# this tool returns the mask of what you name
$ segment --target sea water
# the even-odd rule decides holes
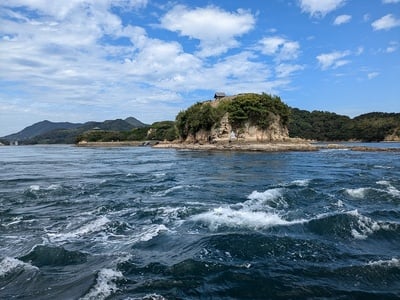
[[[400,152],[364,152],[337,150],[271,153],[188,151],[181,150],[142,148],[80,148],[72,146],[22,146],[18,147],[0,147],[0,299],[343,299],[395,299],[400,297]]]

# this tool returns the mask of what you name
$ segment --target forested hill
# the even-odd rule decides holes
[[[60,122],[53,122],[46,120],[39,122],[25,128],[19,132],[14,134],[9,135],[2,137],[3,140],[10,141],[21,141],[30,139],[42,134],[48,133],[48,132],[60,129],[68,130],[69,129],[73,129],[83,125],[78,123]]]
[[[361,115],[353,118],[329,112],[317,111],[309,111],[292,108],[288,126],[290,137],[297,137],[320,141],[348,141],[353,140],[370,142],[375,141],[400,141],[400,113],[390,113],[374,112]]]
[[[75,143],[78,136],[83,133],[94,129],[104,131],[110,131],[114,132],[127,131],[137,128],[147,127],[147,125],[132,117],[130,117],[124,120],[120,119],[112,120],[108,120],[101,122],[90,121],[83,124],[62,122],[41,121],[25,128],[19,132],[8,136],[2,137],[1,140],[5,142],[10,142],[17,141],[21,144],[64,144]]]

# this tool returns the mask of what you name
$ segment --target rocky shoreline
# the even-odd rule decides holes
[[[157,142],[129,141],[107,142],[86,142],[77,144],[78,147],[127,147],[150,146],[154,148],[163,149],[192,150],[207,151],[234,151],[267,152],[277,152],[300,151],[304,152],[326,150],[345,150],[367,152],[400,152],[400,148],[388,147],[348,146],[350,145],[336,144],[319,144],[296,139],[292,141],[268,142],[244,142],[240,141],[229,142],[207,143],[170,142]]]
[[[248,151],[271,152],[298,151],[318,151],[319,149],[315,146],[309,143],[283,142],[262,142],[257,143],[245,142],[237,142],[215,143],[164,143],[164,142],[153,146],[153,148],[169,148],[187,150],[223,151]]]

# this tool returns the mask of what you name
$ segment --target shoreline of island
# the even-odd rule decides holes
[[[384,147],[353,146],[331,143],[322,144],[317,142],[293,141],[275,141],[273,142],[238,142],[216,143],[215,144],[209,143],[196,143],[174,142],[161,142],[154,145],[153,148],[166,149],[210,151],[234,151],[241,152],[239,151],[247,152],[245,151],[254,152],[288,152],[292,151],[303,152],[319,151],[324,150],[345,150],[367,152],[400,152],[400,148]]]
[[[295,140],[293,141],[254,142],[237,141],[210,143],[192,143],[176,141],[169,142],[153,141],[124,141],[102,142],[87,142],[75,144],[78,147],[86,147],[90,148],[105,147],[140,147],[146,146],[158,149],[194,150],[195,151],[218,151],[251,152],[306,152],[326,150],[345,150],[367,152],[400,152],[400,148],[388,147],[373,147],[362,145],[347,145],[336,143],[323,143],[308,141],[303,141]]]

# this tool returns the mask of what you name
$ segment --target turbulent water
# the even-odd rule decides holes
[[[0,147],[0,299],[296,299],[395,299],[400,297],[400,153],[330,150],[315,152],[259,153],[201,152],[135,148],[79,148],[71,146]]]

